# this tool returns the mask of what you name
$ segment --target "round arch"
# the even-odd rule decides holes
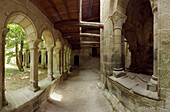
[[[45,29],[42,31],[42,35],[44,38],[46,47],[49,46],[54,46],[55,45],[54,38],[53,34],[47,29]]]
[[[8,24],[17,24],[21,26],[25,31],[27,35],[27,41],[30,40],[36,40],[38,36],[37,35],[37,31],[35,26],[31,19],[25,14],[21,12],[12,12],[7,18],[5,22],[5,25],[3,26],[7,27]]]

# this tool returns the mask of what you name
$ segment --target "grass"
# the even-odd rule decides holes
[[[11,82],[11,84],[18,84],[15,82]]]
[[[22,72],[16,69],[9,68],[5,68],[5,77],[11,76],[15,76],[17,74],[22,73]]]

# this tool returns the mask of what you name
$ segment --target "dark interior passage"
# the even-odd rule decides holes
[[[126,38],[129,45],[129,50],[131,53],[131,64],[129,68],[130,71],[137,73],[142,73],[150,75],[154,74],[153,73],[153,16],[151,6],[149,0],[130,0],[127,9],[127,20],[124,26],[125,38]]]
[[[79,66],[79,56],[77,55],[75,56],[74,57],[74,64],[75,66]]]

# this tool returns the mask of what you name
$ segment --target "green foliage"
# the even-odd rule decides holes
[[[10,30],[7,35],[6,38],[6,49],[10,49],[14,48],[16,43],[19,44],[21,43],[21,40],[26,40],[26,34],[23,28],[20,26],[16,24],[8,24],[7,28],[11,29]],[[25,47],[26,49],[28,45],[25,45]]]
[[[20,26],[16,24],[9,24],[8,23],[7,28],[11,29],[10,30],[7,35],[6,38],[6,45],[5,50],[9,52],[6,52],[7,62],[8,63],[10,63],[11,58],[16,56],[16,55],[14,48],[16,47],[16,43],[17,45],[21,45],[21,40],[26,40],[26,34],[23,28]],[[27,43],[25,42],[24,41],[23,49],[27,49],[25,50],[29,49],[29,47]],[[18,53],[19,52],[19,48],[21,47],[16,48],[18,49]]]

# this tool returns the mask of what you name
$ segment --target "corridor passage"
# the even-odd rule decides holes
[[[45,104],[41,105],[37,112],[113,112],[112,108],[111,108],[110,104],[105,98],[102,92],[98,87],[97,85],[99,81],[99,71],[98,69],[90,68],[78,68],[74,70],[73,71],[73,72],[69,74],[69,75],[68,79],[58,85],[60,86],[56,88],[55,92],[52,97],[53,100],[48,100]]]

